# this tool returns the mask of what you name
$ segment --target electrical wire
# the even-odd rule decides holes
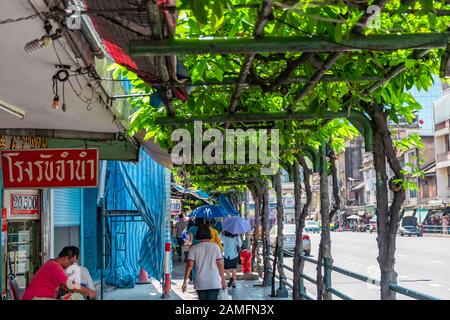
[[[42,15],[48,14],[48,12],[46,11],[41,11],[32,15],[24,17],[16,18],[9,18],[4,20],[0,20],[0,25],[8,24],[13,23],[29,20],[32,20],[37,18],[41,16]]]

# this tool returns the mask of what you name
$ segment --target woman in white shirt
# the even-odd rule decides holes
[[[222,254],[219,246],[215,243],[211,242],[212,235],[209,226],[202,224],[198,226],[195,238],[199,243],[192,245],[188,255],[188,261],[185,270],[184,282],[182,286],[183,293],[186,292],[188,279],[192,269],[195,266],[196,273],[194,283],[194,287],[198,293],[199,300],[218,300],[218,296],[220,288],[226,289],[226,285],[222,260]]]

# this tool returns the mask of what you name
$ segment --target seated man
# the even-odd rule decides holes
[[[96,291],[78,285],[73,285],[64,271],[66,269],[78,261],[79,249],[73,246],[69,246],[62,249],[57,258],[48,261],[37,271],[24,293],[22,300],[43,299],[57,299],[58,290],[61,288],[66,292],[73,293],[78,293],[93,298],[96,296]]]

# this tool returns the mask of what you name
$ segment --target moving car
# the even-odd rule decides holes
[[[296,227],[295,224],[283,224],[283,241],[284,249],[289,251],[293,251],[295,247],[296,238],[295,231]],[[310,237],[306,234],[302,234],[303,247],[304,255],[309,257],[311,250],[311,244]],[[277,225],[272,227],[269,234],[270,242],[271,246],[275,247],[276,243],[277,235]],[[274,252],[274,249],[271,251]]]
[[[316,221],[311,220],[307,220],[305,223],[304,231],[306,232],[317,233],[315,232],[320,233],[321,229],[319,225]]]

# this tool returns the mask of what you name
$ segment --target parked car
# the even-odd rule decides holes
[[[296,231],[295,233],[296,228],[295,224],[283,224],[283,243],[284,249],[289,251],[293,251],[295,247],[296,238]],[[309,235],[303,233],[302,238],[303,249],[305,256],[309,256],[311,251],[311,243]],[[274,225],[270,231],[269,236],[271,246],[275,247],[276,243],[277,235],[277,225]],[[274,249],[271,250],[274,252]]]
[[[398,231],[401,237],[402,236],[411,236],[416,235],[414,236],[422,237],[423,235],[422,229],[417,226],[408,225],[406,226],[401,226]]]
[[[304,228],[305,232],[316,233],[320,233],[321,229],[319,225],[316,221],[311,220],[307,220],[305,223],[305,227]]]
[[[407,235],[407,236],[411,236],[415,235],[419,237],[423,236],[423,229],[418,226],[416,217],[409,216],[407,217],[403,217],[403,218],[398,229],[398,233],[402,236]]]

